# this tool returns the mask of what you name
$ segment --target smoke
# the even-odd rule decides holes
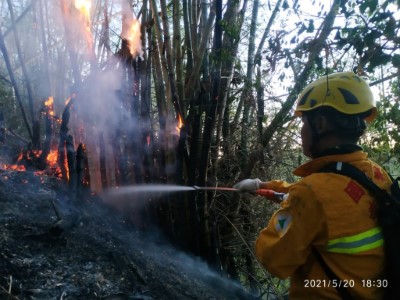
[[[83,99],[78,103],[79,109],[83,111],[88,117],[86,118],[89,124],[97,127],[100,132],[115,132],[124,116],[127,118],[129,117],[122,114],[127,114],[127,110],[121,109],[121,100],[118,93],[121,89],[121,85],[123,81],[123,73],[121,68],[108,68],[110,69],[97,70],[90,75],[84,84],[85,91]],[[114,57],[110,63],[116,65],[119,63]]]

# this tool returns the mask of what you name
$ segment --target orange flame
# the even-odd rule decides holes
[[[70,97],[66,99],[65,102],[65,106],[67,106],[71,100],[71,97]]]
[[[91,0],[75,0],[74,2],[75,8],[81,12],[84,17],[86,22],[89,24],[90,24],[90,10],[92,5]]]
[[[74,0],[74,4],[75,8],[79,11],[83,18],[84,23],[85,27],[85,36],[89,49],[89,51],[92,51],[93,47],[93,40],[91,34],[91,25],[90,12],[92,5],[92,1],[90,0]]]
[[[140,23],[137,19],[132,19],[127,34],[126,38],[129,44],[129,47],[131,55],[135,57],[139,55],[140,56],[142,55],[141,38]]]
[[[45,102],[44,101],[45,106],[52,106],[54,104],[54,100],[53,97],[50,96]]]
[[[178,132],[179,133],[182,128],[184,124],[183,120],[180,114],[179,113],[177,118],[178,120],[178,124],[176,128]]]
[[[57,165],[58,151],[54,149],[51,149],[47,157],[47,162],[50,166],[54,166]]]
[[[50,150],[46,160],[48,167],[43,171],[35,171],[34,174],[37,175],[50,175],[55,176],[61,178],[62,176],[61,168],[60,168],[58,160],[58,150],[55,148]],[[25,165],[20,162],[24,159],[36,161],[42,153],[42,150],[29,150],[26,152],[21,152],[18,157],[15,164],[10,165],[6,164],[0,164],[0,168],[6,170],[23,171],[27,171]],[[67,161],[65,161],[64,166],[67,173],[67,176],[69,180],[69,173]]]
[[[52,96],[50,96],[44,103],[44,104],[48,109],[48,113],[52,116],[56,115],[55,114],[54,109],[54,100]]]

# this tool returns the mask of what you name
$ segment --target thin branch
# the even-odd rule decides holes
[[[381,83],[386,81],[397,77],[400,76],[400,71],[396,72],[398,73],[394,73],[390,75],[380,79],[371,83],[370,86],[374,86]]]
[[[273,291],[278,298],[278,293],[274,283],[271,280],[270,276],[261,265],[258,260],[251,248],[245,240],[242,235],[238,229],[231,221],[228,217],[223,214],[218,214],[223,217],[224,217],[227,221],[232,227],[236,232],[249,252],[256,262],[260,269],[264,274],[265,278],[266,278],[269,285],[272,286]]]

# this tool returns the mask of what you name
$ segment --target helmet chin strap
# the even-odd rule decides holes
[[[336,131],[335,129],[328,130],[321,133],[318,133],[314,123],[313,121],[309,119],[309,121],[311,129],[311,135],[312,133],[311,140],[312,138],[311,143],[310,149],[309,149],[312,156],[314,158],[319,156],[319,152],[321,152],[321,150],[319,151],[317,151],[317,147],[319,142],[326,137],[333,135],[335,135]]]
[[[319,134],[314,131],[316,130],[313,130],[312,137],[312,142],[309,150],[313,158],[315,158],[319,156],[319,153],[322,151],[317,151],[317,147],[319,142],[324,138],[335,133],[335,131],[333,130],[327,131]]]

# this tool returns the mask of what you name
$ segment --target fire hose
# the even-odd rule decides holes
[[[262,196],[274,202],[279,203],[283,200],[285,193],[280,193],[273,190],[267,189],[259,189],[254,192],[255,195]],[[193,186],[193,188],[197,190],[210,191],[221,191],[221,192],[225,191],[240,192],[240,190],[236,188],[220,187],[203,187]]]

